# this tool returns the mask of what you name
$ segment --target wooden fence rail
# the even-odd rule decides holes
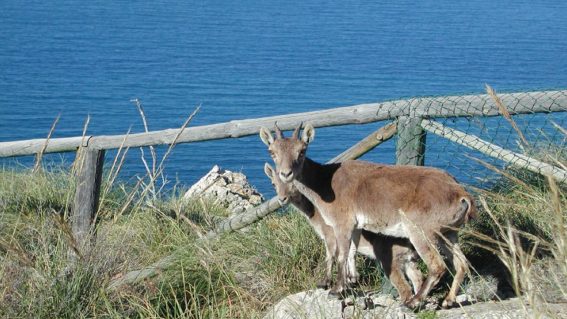
[[[309,122],[316,127],[323,127],[353,124],[361,124],[396,119],[401,116],[438,118],[443,117],[478,116],[497,116],[501,114],[488,94],[479,95],[451,96],[412,99],[357,105],[309,112],[233,121],[223,123],[185,128],[175,143],[182,143],[240,137],[257,134],[261,126],[272,127],[275,121],[284,130],[294,129],[300,122]],[[93,149],[116,149],[122,147],[138,147],[155,145],[172,144],[180,129],[167,129],[158,131],[125,135],[73,137],[68,138],[38,139],[9,142],[0,142],[0,157],[22,156],[35,154],[45,148],[44,153],[64,152],[75,151],[81,146]],[[510,115],[521,114],[567,111],[567,90],[557,91],[499,94],[500,99],[509,107]]]

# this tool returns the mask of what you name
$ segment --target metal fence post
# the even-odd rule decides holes
[[[93,229],[95,216],[98,209],[100,191],[102,180],[102,176],[105,150],[93,150],[86,148],[81,148],[77,151],[76,168],[76,172],[77,176],[76,181],[76,188],[71,219],[73,233],[78,249],[85,248],[91,236],[95,234],[90,232]]]
[[[417,117],[403,116],[398,118],[397,127],[398,137],[396,147],[396,163],[399,165],[410,165],[423,166],[425,154],[426,132],[421,125],[422,117]]]

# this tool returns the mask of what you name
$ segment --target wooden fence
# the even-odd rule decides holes
[[[475,95],[417,98],[328,109],[317,111],[234,121],[209,125],[176,129],[171,129],[134,134],[105,136],[84,136],[65,138],[41,139],[7,142],[0,142],[0,157],[6,157],[63,152],[77,152],[77,184],[71,219],[73,233],[80,247],[84,247],[90,232],[94,230],[93,224],[98,205],[105,150],[123,148],[174,144],[239,137],[257,134],[262,126],[272,127],[276,121],[282,130],[294,129],[302,122],[308,122],[317,127],[370,123],[387,120],[393,120],[330,161],[335,162],[358,158],[397,133],[396,156],[398,165],[423,165],[427,132],[435,134],[513,165],[551,176],[563,184],[567,181],[567,172],[561,168],[502,148],[489,142],[436,122],[435,118],[480,116],[485,117],[502,115],[503,110],[497,106],[494,99],[487,94]],[[507,108],[506,112],[510,115],[561,112],[567,111],[567,90],[501,94],[497,96]],[[238,230],[259,220],[280,207],[275,197],[258,206],[221,222],[206,235],[207,240],[223,232]],[[170,265],[176,259],[173,254],[144,269],[134,271],[112,281],[110,289],[141,280]]]

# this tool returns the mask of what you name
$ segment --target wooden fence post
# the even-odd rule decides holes
[[[81,148],[77,151],[76,168],[76,189],[71,218],[73,235],[78,249],[86,248],[91,236],[91,231],[98,208],[105,152],[104,150],[93,150],[86,148]]]
[[[421,124],[422,118],[416,117],[403,116],[398,118],[397,127],[398,137],[396,147],[396,163],[399,165],[410,165],[423,166],[424,164],[425,147],[426,139],[426,133]]]

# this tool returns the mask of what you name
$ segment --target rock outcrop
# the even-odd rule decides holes
[[[419,314],[414,313],[400,303],[389,294],[365,294],[361,296],[341,300],[329,296],[326,290],[318,289],[298,293],[287,297],[280,301],[266,313],[264,319],[299,319],[312,318],[327,319],[374,318],[395,319],[420,318]],[[542,309],[535,310],[528,304],[524,298],[513,298],[501,301],[474,302],[469,295],[459,295],[457,301],[460,305],[451,309],[435,311],[435,318],[448,318],[452,319],[463,318],[532,318],[539,314],[543,318],[567,318],[567,304],[542,304]]]
[[[244,174],[221,169],[217,164],[211,170],[196,183],[184,194],[184,198],[189,198],[202,197],[210,200],[217,204],[228,208],[233,214],[242,212],[259,204],[264,200],[262,195],[252,186],[248,182]]]
[[[368,295],[340,300],[334,297],[330,297],[327,290],[318,289],[298,293],[287,297],[280,301],[271,309],[265,315],[264,319],[298,319],[311,318],[332,319],[355,318],[412,318],[411,312],[404,310],[401,304],[399,304],[389,295]],[[410,317],[405,317],[407,313]]]

